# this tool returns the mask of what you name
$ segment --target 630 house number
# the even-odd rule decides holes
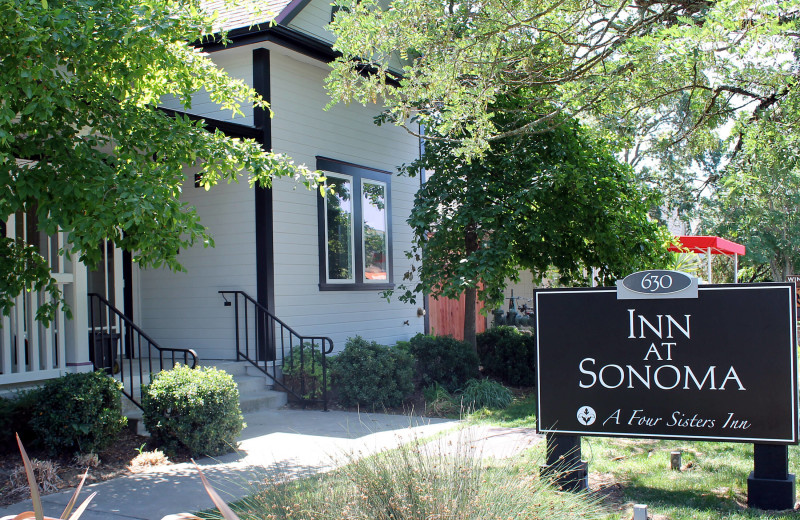
[[[690,286],[692,282],[691,277],[687,274],[675,271],[659,270],[651,270],[634,273],[628,276],[622,281],[622,285],[627,289],[634,292],[642,294],[665,294],[676,293],[682,291]]]
[[[641,285],[641,290],[652,292],[658,292],[662,289],[667,289],[671,288],[673,284],[673,280],[671,275],[663,275],[651,274],[642,278]]]

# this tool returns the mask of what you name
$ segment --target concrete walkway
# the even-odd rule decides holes
[[[205,458],[198,461],[206,475],[223,498],[229,501],[248,495],[253,490],[249,483],[277,475],[281,478],[309,475],[339,465],[354,455],[363,455],[390,448],[405,442],[458,428],[458,421],[392,415],[343,412],[325,412],[281,409],[255,412],[245,415],[247,426],[240,438],[239,452],[223,456],[216,460]],[[81,494],[80,502],[92,492],[98,492],[80,520],[120,519],[159,520],[170,514],[197,511],[213,507],[193,466],[186,463],[160,467],[88,486]],[[540,437],[528,429],[514,428],[473,427],[465,431],[452,431],[446,435],[454,438],[467,439],[482,456],[504,457],[513,455],[539,441]],[[59,515],[71,496],[71,491],[43,497],[45,515]],[[0,510],[0,517],[31,510],[30,500]]]
[[[432,435],[455,426],[455,421],[409,417],[400,415],[370,414],[332,411],[328,412],[280,409],[255,412],[245,415],[247,425],[240,438],[239,452],[226,455],[216,460],[205,458],[198,461],[218,492],[228,501],[250,494],[248,483],[254,479],[262,479],[271,472],[297,476],[314,473],[332,467],[348,453],[368,453],[389,448],[417,437]],[[83,500],[92,492],[97,492],[88,510],[81,516],[81,520],[118,519],[158,520],[169,514],[202,510],[213,506],[202,485],[196,470],[189,462],[161,467],[140,473],[132,474],[88,486],[80,495]],[[62,512],[73,492],[67,491],[43,497],[45,515],[55,516]],[[31,501],[27,500],[0,510],[0,517],[31,510]]]

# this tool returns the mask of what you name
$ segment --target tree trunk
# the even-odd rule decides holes
[[[477,280],[475,280],[476,285],[467,287],[464,292],[465,300],[464,331],[464,340],[470,344],[477,355],[476,330],[476,312],[477,290]],[[471,224],[466,227],[465,234],[465,248],[467,260],[470,255],[478,250],[479,246],[476,225]]]
[[[788,255],[776,254],[770,261],[770,270],[773,282],[785,282],[788,275],[794,274],[794,268]]]
[[[477,288],[466,288],[464,293],[465,299],[464,332],[464,340],[471,345],[477,355],[476,328],[476,314]]]

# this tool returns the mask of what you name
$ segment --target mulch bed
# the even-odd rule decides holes
[[[147,451],[154,449],[149,438],[137,435],[125,428],[113,445],[99,454],[99,465],[90,469],[86,484],[100,482],[131,473],[129,466],[132,459],[138,455],[140,449]],[[22,466],[22,460],[18,451],[4,448],[0,455],[0,506],[10,505],[30,497],[28,489],[15,489],[10,478],[15,469]],[[86,467],[77,465],[71,457],[66,456],[53,458],[48,456],[44,451],[26,447],[30,459],[49,460],[57,465],[56,472],[58,479],[53,483],[58,490],[77,487]],[[174,463],[189,461],[188,453],[179,453],[168,459]]]

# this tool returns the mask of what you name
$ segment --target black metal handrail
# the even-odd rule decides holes
[[[143,331],[119,310],[99,294],[89,293],[89,324],[90,358],[96,369],[105,369],[108,374],[121,382],[123,386],[122,393],[141,409],[142,386],[151,383],[154,374],[173,367],[180,362],[193,368],[197,366],[198,356],[193,349],[171,348],[162,347]]]
[[[327,412],[328,385],[326,357],[334,350],[333,342],[329,337],[317,336],[302,336],[268,310],[245,292],[236,290],[219,291],[225,301],[224,306],[234,306],[235,332],[235,340],[237,360],[245,360],[260,370],[278,386],[304,405],[319,402]]]

